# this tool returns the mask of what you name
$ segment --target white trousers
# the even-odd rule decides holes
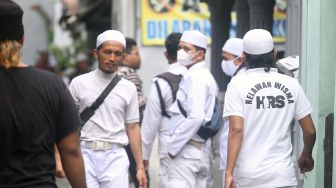
[[[129,162],[126,152],[124,148],[117,148],[109,150],[100,151],[96,151],[83,147],[83,143],[81,143],[82,147],[81,148],[84,161],[86,178],[87,187],[92,188],[128,188],[129,186],[128,174]]]
[[[168,169],[168,186],[166,187],[173,188],[206,188],[208,182],[210,177],[210,165],[208,149],[203,145],[201,149],[189,144],[186,144],[179,155],[174,159],[171,160]]]
[[[168,166],[170,162],[171,159],[170,159],[169,156],[163,158],[160,158],[159,164],[160,163],[159,171],[158,176],[159,174],[159,188],[169,188],[168,185]]]

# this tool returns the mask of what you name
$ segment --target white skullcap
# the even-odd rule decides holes
[[[96,48],[98,48],[103,42],[111,40],[114,41],[116,41],[122,44],[125,49],[126,47],[126,41],[124,35],[120,32],[116,30],[107,30],[99,35],[98,35],[96,43]]]
[[[224,51],[231,54],[236,56],[241,57],[243,53],[243,40],[239,38],[230,38],[232,39],[228,39],[224,45],[222,49],[222,51]]]
[[[194,45],[205,49],[207,48],[208,38],[203,34],[199,31],[197,30],[193,30],[191,31],[184,31],[182,36],[180,40],[181,41],[187,42]]]
[[[261,29],[254,29],[249,31],[244,35],[243,40],[244,52],[245,52],[252,55],[256,55],[265,54],[273,50],[274,49],[274,45],[272,36],[268,31]]]

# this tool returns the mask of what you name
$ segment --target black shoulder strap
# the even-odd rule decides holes
[[[162,115],[168,118],[170,118],[170,115],[166,112],[165,107],[165,106],[161,90],[157,80],[153,83],[155,83],[158,93],[160,102],[161,112]]]
[[[110,92],[117,84],[121,79],[122,78],[118,75],[117,74],[104,90],[100,95],[90,107],[94,112],[103,102],[106,97]]]
[[[176,99],[176,94],[179,87],[179,84],[182,78],[182,76],[180,75],[176,75],[169,72],[166,72],[156,76],[157,78],[161,78],[166,81],[169,85],[171,89],[172,93],[173,101],[177,100]],[[161,109],[161,114],[166,117],[170,118],[170,116],[166,111],[166,109],[162,94],[159,84],[158,83],[156,79],[155,83],[158,93],[160,101]]]
[[[182,75],[176,75],[169,72],[164,72],[166,73],[163,73],[157,76],[159,78],[165,79],[164,80],[168,83],[171,88],[173,99],[175,102],[176,98],[176,94],[178,90],[180,81],[181,81],[182,77]]]
[[[182,106],[179,100],[177,100],[178,107],[181,112],[185,118],[187,118],[187,114],[183,107]]]

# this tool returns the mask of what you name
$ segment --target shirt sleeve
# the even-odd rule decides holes
[[[61,79],[58,81],[59,93],[59,97],[60,101],[58,110],[56,130],[56,142],[60,141],[74,131],[78,130],[80,126],[79,122],[79,118],[75,103],[68,89]]]
[[[139,122],[139,111],[138,98],[136,88],[134,84],[132,85],[134,86],[130,87],[130,94],[131,92],[130,96],[131,96],[129,103],[127,104],[125,116],[125,122],[126,124]]]
[[[295,114],[294,116],[296,120],[299,120],[308,115],[313,112],[312,111],[311,105],[304,92],[303,89],[299,83],[298,84],[298,88],[297,101],[296,105]]]
[[[243,117],[244,119],[244,107],[243,98],[242,100],[237,89],[231,81],[228,85],[227,90],[225,94],[224,106],[223,111],[223,118],[227,118],[229,116],[234,116],[232,115]]]
[[[72,97],[73,97],[73,99],[77,108],[79,107],[80,100],[79,99],[77,96],[78,96],[77,92],[76,83],[76,78],[74,78],[71,82],[68,88]]]
[[[161,125],[162,116],[161,111],[161,106],[157,88],[154,82],[153,82],[151,86],[147,100],[147,104],[144,113],[144,117],[142,121],[141,129],[142,137],[142,146],[143,156],[144,160],[148,160],[150,157],[151,152],[155,137],[158,132],[159,128]],[[167,93],[167,88],[163,86],[162,82],[159,82],[159,79],[157,80],[163,96],[163,99],[166,98],[164,93],[163,92]]]

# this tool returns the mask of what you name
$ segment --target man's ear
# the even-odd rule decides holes
[[[129,57],[127,53],[125,52],[123,56],[123,60],[124,62],[128,62],[129,61]]]
[[[98,50],[97,49],[93,49],[92,54],[96,60],[97,58],[98,60]]]
[[[19,42],[22,46],[24,43],[24,36],[23,34],[19,41]]]
[[[243,51],[242,57],[242,61],[245,62],[246,62],[246,55]]]
[[[245,59],[244,56],[245,55],[241,56],[238,58],[238,60],[240,63],[241,65],[243,63]]]
[[[277,51],[274,47],[273,54],[274,52],[274,59],[276,63],[277,60]]]
[[[165,58],[168,60],[169,60],[168,53],[166,50],[164,53]]]
[[[205,58],[205,52],[203,50],[199,50],[198,53],[199,53],[197,57],[197,60],[203,61]]]

